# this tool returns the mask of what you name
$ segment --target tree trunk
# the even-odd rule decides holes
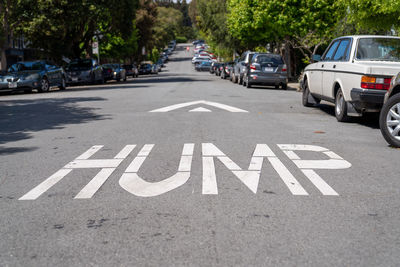
[[[2,30],[4,34],[4,39],[2,43],[1,41],[1,48],[0,46],[1,54],[1,63],[0,70],[6,70],[7,68],[7,62],[6,51],[9,47],[8,36],[9,38],[10,32],[9,21],[8,21],[10,9],[10,1],[6,1],[6,2],[1,1],[0,4],[0,13],[3,13]]]
[[[285,40],[285,61],[287,66],[288,74],[288,78],[291,79],[292,77],[292,68],[291,59],[290,46],[290,42],[289,37],[286,37]]]

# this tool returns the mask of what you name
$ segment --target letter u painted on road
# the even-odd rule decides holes
[[[145,145],[137,156],[127,168],[119,181],[120,186],[134,195],[142,197],[152,197],[160,195],[170,191],[179,187],[186,183],[190,177],[193,153],[194,149],[194,144],[185,144],[183,148],[178,170],[174,175],[161,181],[152,183],[144,180],[137,174],[140,168],[150,153],[154,145]]]

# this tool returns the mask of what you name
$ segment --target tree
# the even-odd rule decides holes
[[[136,26],[138,33],[139,38],[138,42],[139,52],[144,47],[147,51],[151,51],[151,50],[154,45],[154,35],[153,28],[155,24],[157,15],[157,5],[150,0],[139,0],[139,7],[136,13]],[[137,56],[140,60],[143,55],[139,54]]]
[[[368,0],[340,0],[340,3],[346,8],[348,15],[348,21],[356,26],[356,30],[364,32],[377,33],[383,34],[389,32],[393,28],[398,31],[400,30],[400,1]]]
[[[110,0],[106,2],[101,0],[76,0],[72,1],[40,0],[36,1],[30,0],[24,0],[24,7],[18,15],[22,21],[21,25],[18,28],[19,32],[23,33],[30,42],[32,47],[46,51],[52,58],[59,58],[63,55],[70,57],[80,57],[85,50],[87,55],[91,55],[91,43],[95,34],[100,30],[104,35],[109,33],[126,39],[130,37],[133,30],[133,22],[137,5],[137,0]]]

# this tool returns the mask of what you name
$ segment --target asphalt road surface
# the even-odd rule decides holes
[[[160,74],[140,77],[124,83],[110,82],[104,85],[71,87],[64,91],[55,90],[45,94],[0,94],[0,266],[276,266],[398,266],[400,259],[400,181],[399,166],[400,150],[389,147],[381,136],[376,117],[370,116],[347,123],[339,123],[335,120],[333,107],[325,103],[316,108],[306,108],[301,105],[301,94],[292,89],[286,90],[263,87],[248,89],[207,73],[194,71],[190,61],[192,53],[179,46],[170,61]]]

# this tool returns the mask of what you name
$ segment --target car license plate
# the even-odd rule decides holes
[[[17,88],[17,82],[9,82],[8,85],[9,88]]]
[[[265,72],[273,72],[274,70],[274,68],[270,67],[264,67],[263,70]]]
[[[75,82],[79,81],[78,80],[78,77],[72,77],[72,81]]]

